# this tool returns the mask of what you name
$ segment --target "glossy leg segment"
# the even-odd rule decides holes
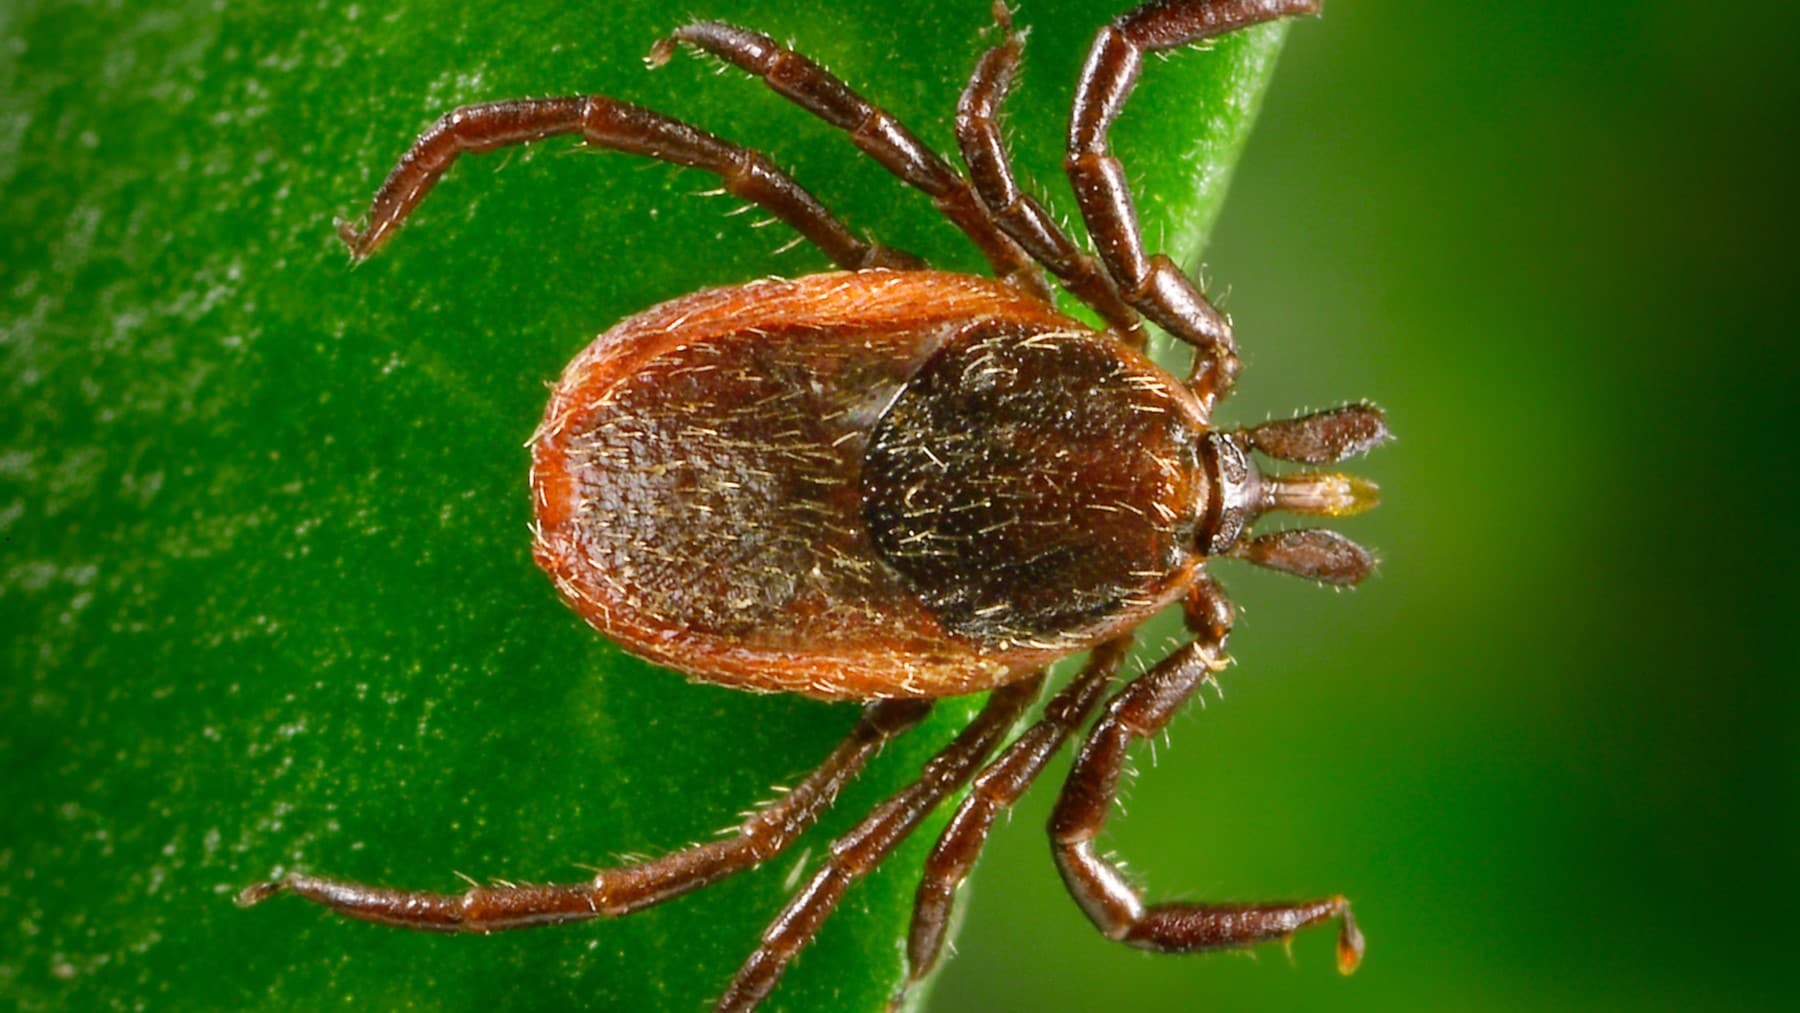
[[[414,209],[461,154],[486,152],[563,135],[579,135],[590,146],[642,155],[720,176],[726,191],[758,205],[794,228],[842,268],[918,268],[924,263],[910,254],[865,242],[853,234],[814,197],[760,153],[642,107],[596,95],[502,101],[458,108],[442,117],[412,144],[373,198],[366,226],[359,230],[340,222],[339,233],[357,260],[367,257]]]
[[[983,710],[961,734],[929,761],[918,780],[880,805],[852,830],[832,843],[822,867],[801,887],[763,935],[759,948],[748,958],[717,1005],[719,1011],[751,1010],[772,990],[789,963],[810,942],[852,884],[874,869],[943,799],[966,783],[1004,738],[1042,689],[1041,675],[994,690]]]
[[[1021,797],[1074,731],[1084,724],[1102,699],[1132,642],[1127,636],[1096,647],[1082,672],[1047,704],[1042,718],[1018,737],[974,778],[969,796],[961,804],[929,856],[917,896],[908,945],[909,977],[889,1006],[897,1007],[906,990],[930,974],[941,952],[958,886],[968,877],[996,819]]]
[[[1318,11],[1317,0],[1161,0],[1135,8],[1100,30],[1092,46],[1078,84],[1071,120],[1065,166],[1091,237],[1125,300],[1172,334],[1196,346],[1193,389],[1209,410],[1228,390],[1240,366],[1230,325],[1166,255],[1146,253],[1123,165],[1109,152],[1109,130],[1136,86],[1145,53],[1173,49],[1281,17]]]
[[[986,51],[959,100],[956,125],[959,148],[978,194],[1001,229],[1062,281],[1068,291],[1096,311],[1114,332],[1134,347],[1143,348],[1144,334],[1138,313],[1126,304],[1098,261],[1079,247],[1036,199],[1020,190],[998,120],[999,108],[1012,88],[1023,47],[1024,35],[1012,29],[1010,13],[1002,3],[994,10],[1006,37],[1002,43]]]
[[[294,893],[353,918],[423,931],[485,933],[597,918],[618,917],[665,901],[751,868],[781,853],[810,826],[887,741],[915,725],[931,708],[927,701],[893,700],[869,704],[854,729],[817,769],[784,795],[749,816],[733,837],[694,846],[648,862],[600,871],[589,883],[476,887],[456,895],[391,889],[298,874],[248,887],[237,899],[247,907],[280,893]]]
[[[1241,947],[1287,938],[1302,928],[1339,918],[1338,967],[1344,974],[1354,970],[1361,958],[1364,943],[1343,897],[1293,903],[1215,904],[1173,903],[1148,906],[1117,866],[1093,849],[1114,803],[1130,745],[1159,733],[1196,690],[1225,664],[1224,649],[1233,609],[1217,584],[1203,577],[1187,603],[1189,622],[1197,637],[1110,699],[1082,748],[1053,813],[1050,825],[1053,853],[1066,885],[1086,914],[1107,937],[1141,948],[1169,952],[1192,952]]]
[[[654,67],[667,61],[677,42],[695,47],[762,79],[768,87],[826,122],[847,132],[855,145],[904,182],[928,194],[938,209],[976,244],[998,275],[1047,300],[1052,296],[1037,264],[994,222],[966,179],[901,123],[813,61],[777,43],[766,35],[720,22],[698,22],[678,30],[652,50],[650,61]]]

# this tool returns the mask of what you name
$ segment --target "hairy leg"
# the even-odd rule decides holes
[[[1083,671],[1046,705],[1043,716],[975,776],[969,795],[959,807],[928,858],[918,891],[908,943],[909,975],[889,1004],[897,1009],[907,989],[924,979],[933,969],[943,946],[957,888],[968,877],[996,819],[1021,797],[1068,738],[1087,720],[1102,699],[1132,641],[1128,636],[1095,647]]]
[[[1023,48],[1024,33],[1013,31],[1009,12],[1003,4],[997,4],[995,12],[1006,38],[982,56],[959,101],[956,126],[959,148],[978,194],[1001,229],[1062,281],[1068,291],[1096,311],[1114,332],[1134,347],[1143,348],[1144,334],[1138,313],[1123,301],[1117,289],[1098,261],[1079,247],[1036,199],[1020,190],[999,123],[999,108],[1012,87]]]
[[[1159,733],[1196,690],[1225,664],[1224,647],[1232,619],[1232,609],[1219,586],[1203,577],[1187,602],[1188,620],[1197,637],[1117,693],[1087,736],[1049,822],[1053,853],[1066,885],[1085,913],[1106,936],[1140,948],[1168,952],[1193,952],[1242,947],[1289,937],[1302,928],[1339,918],[1338,967],[1349,974],[1361,960],[1364,941],[1342,896],[1302,902],[1147,905],[1116,864],[1094,851],[1116,797],[1129,746]]]
[[[895,176],[931,197],[936,207],[980,249],[998,275],[1047,300],[1052,296],[1037,266],[1027,254],[997,226],[967,180],[904,125],[815,62],[763,34],[720,22],[706,21],[680,28],[651,51],[651,66],[665,64],[678,42],[706,52],[762,79],[769,88],[828,123],[847,132],[852,142]]]
[[[793,897],[764,933],[758,949],[747,959],[716,1006],[719,1011],[751,1010],[771,992],[788,965],[811,941],[852,884],[874,869],[943,799],[966,783],[1038,695],[1044,678],[1041,672],[1034,677],[994,690],[983,710],[961,734],[928,762],[918,780],[887,800],[848,833],[832,842],[823,865]]]
[[[1127,301],[1173,335],[1195,346],[1192,386],[1208,411],[1226,394],[1240,366],[1230,324],[1166,255],[1146,253],[1126,174],[1109,147],[1109,130],[1136,86],[1145,53],[1173,49],[1281,17],[1318,11],[1317,0],[1157,0],[1123,14],[1098,32],[1079,81],[1071,120],[1065,166],[1085,221],[1103,262]]]
[[[641,155],[715,174],[722,180],[726,191],[760,206],[795,229],[841,267],[851,269],[873,267],[916,268],[924,265],[916,256],[860,240],[825,207],[762,154],[645,108],[597,95],[502,101],[462,107],[445,115],[423,133],[405,153],[374,196],[363,228],[340,222],[339,234],[357,260],[368,257],[410,214],[460,155],[522,145],[560,135],[579,135],[589,146]]]
[[[391,889],[295,873],[244,889],[237,900],[247,907],[281,893],[294,893],[352,918],[423,931],[484,933],[597,918],[618,917],[665,901],[751,868],[781,853],[814,822],[884,743],[915,725],[931,709],[928,701],[894,700],[869,704],[855,727],[818,768],[785,794],[748,816],[735,835],[637,864],[603,870],[586,883],[476,887],[457,894]]]

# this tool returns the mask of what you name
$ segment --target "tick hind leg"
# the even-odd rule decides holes
[[[767,35],[720,22],[707,21],[683,27],[652,49],[651,66],[666,64],[676,44],[686,44],[732,64],[762,80],[771,89],[817,117],[848,133],[852,143],[899,179],[929,195],[940,212],[976,244],[998,275],[1049,301],[1051,294],[1036,263],[997,225],[967,179],[900,122],[812,60],[781,45]]]
[[[1078,84],[1071,118],[1065,167],[1090,234],[1103,261],[1127,301],[1167,331],[1196,347],[1193,387],[1208,411],[1227,392],[1240,366],[1230,325],[1167,255],[1146,253],[1125,172],[1109,146],[1109,130],[1137,84],[1144,54],[1177,48],[1285,16],[1317,12],[1318,0],[1158,0],[1123,14],[1097,33]]]
[[[1231,619],[1231,606],[1215,583],[1203,577],[1187,603],[1188,619],[1197,637],[1112,698],[1086,739],[1055,807],[1050,824],[1053,854],[1066,884],[1085,913],[1106,936],[1140,948],[1168,952],[1195,952],[1242,947],[1288,938],[1303,928],[1339,918],[1338,969],[1353,972],[1363,955],[1363,940],[1344,897],[1298,902],[1231,904],[1174,903],[1147,905],[1114,863],[1096,853],[1094,847],[1114,802],[1129,748],[1137,741],[1157,735],[1194,692],[1224,664],[1224,645]]]
[[[596,95],[502,101],[462,107],[443,116],[415,140],[373,198],[366,223],[360,230],[340,222],[339,234],[357,260],[369,256],[409,215],[461,154],[493,151],[562,135],[579,135],[590,146],[641,155],[708,172],[721,178],[726,191],[760,206],[788,224],[845,270],[871,267],[918,268],[924,263],[909,253],[869,243],[856,236],[820,202],[760,152],[731,143],[691,125],[635,105]]]
[[[1082,671],[1045,706],[1043,717],[1012,742],[974,777],[968,797],[962,802],[930,853],[917,894],[908,943],[908,976],[890,1002],[890,1010],[899,1008],[907,990],[922,981],[934,968],[947,934],[957,888],[968,877],[996,819],[1016,803],[1075,730],[1085,723],[1101,700],[1130,646],[1129,636],[1097,646]]]
[[[591,881],[575,884],[481,886],[456,894],[391,889],[299,874],[252,886],[239,893],[238,904],[248,907],[281,893],[297,894],[349,917],[422,931],[482,933],[625,915],[676,897],[753,867],[781,853],[810,826],[886,742],[914,725],[931,709],[928,701],[896,700],[871,704],[851,732],[817,769],[775,801],[750,815],[735,835],[638,864],[600,871]]]
[[[1004,739],[1041,690],[1044,675],[1039,675],[995,690],[973,722],[927,763],[919,779],[877,807],[856,827],[830,844],[824,863],[765,930],[759,947],[745,962],[716,1007],[718,1011],[752,1010],[771,992],[788,965],[809,944],[851,885],[874,869],[892,850],[905,840],[942,800],[965,784]]]

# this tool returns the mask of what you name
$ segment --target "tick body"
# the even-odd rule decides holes
[[[1138,353],[1001,282],[929,271],[867,271],[765,281],[685,297],[632,318],[604,335],[567,368],[533,447],[538,559],[572,605],[601,631],[636,653],[711,681],[832,698],[943,697],[1017,681],[1054,660],[1123,633],[1181,594],[1200,558],[1195,536],[1207,506],[1202,412],[1186,388]]]
[[[652,111],[600,95],[508,101],[456,109],[419,137],[374,197],[367,225],[339,230],[358,259],[388,238],[458,156],[574,133],[590,144],[706,170],[816,244],[841,270],[703,291],[646,310],[605,331],[567,366],[531,443],[536,559],[579,615],[629,651],[706,682],[865,703],[862,720],[810,776],[747,818],[735,835],[565,885],[479,887],[453,894],[382,888],[294,872],[243,891],[245,905],[288,891],[356,918],[421,930],[478,933],[629,914],[760,864],[795,842],[877,750],[946,697],[991,689],[987,705],[916,781],[835,842],[725,990],[719,1009],[751,1009],[767,995],[845,893],[950,794],[972,785],[925,865],[897,999],[937,962],[954,899],[992,825],[1072,736],[1086,734],[1050,823],[1051,847],[1066,887],[1104,935],[1149,950],[1188,952],[1249,946],[1337,919],[1339,968],[1354,970],[1363,945],[1344,898],[1253,904],[1149,903],[1097,849],[1132,744],[1155,734],[1223,665],[1235,609],[1207,565],[1223,556],[1337,585],[1357,584],[1374,564],[1360,546],[1325,528],[1254,532],[1265,513],[1344,516],[1375,505],[1375,486],[1351,475],[1266,464],[1326,465],[1363,453],[1388,438],[1382,413],[1364,403],[1236,430],[1211,421],[1239,370],[1232,328],[1167,257],[1144,250],[1123,168],[1107,147],[1110,125],[1129,97],[1144,56],[1282,16],[1315,11],[1312,0],[1163,0],[1131,10],[1100,30],[1078,87],[1065,165],[1098,255],[1083,252],[1015,181],[997,121],[1024,43],[999,7],[1004,39],[981,58],[958,107],[957,134],[966,176],[839,79],[763,35],[716,22],[688,25],[652,52],[656,64],[682,43],[747,70],[806,110],[844,129],[865,153],[930,198],[994,265],[995,280],[934,271],[915,255],[860,238],[763,155]],[[1174,602],[1183,607],[1191,639],[1120,689],[1111,685],[1138,624]],[[1178,379],[1141,354],[1146,319],[1192,347],[1192,370]],[[1087,663],[1024,731],[1008,740],[1055,660],[1087,651]],[[1094,329],[1056,310],[1045,271],[1105,322]]]

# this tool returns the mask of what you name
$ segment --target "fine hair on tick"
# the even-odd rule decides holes
[[[1365,945],[1344,897],[1261,903],[1150,902],[1098,848],[1134,744],[1154,738],[1223,667],[1236,609],[1208,565],[1223,557],[1341,587],[1360,583],[1375,565],[1369,552],[1330,528],[1256,530],[1267,514],[1341,518],[1374,507],[1379,493],[1367,479],[1321,469],[1372,450],[1390,435],[1381,410],[1361,402],[1238,429],[1212,423],[1241,366],[1231,324],[1167,255],[1146,250],[1124,167],[1110,149],[1110,130],[1136,85],[1145,58],[1283,17],[1317,13],[1315,0],[1157,0],[1124,13],[1099,29],[1076,88],[1064,165],[1094,250],[1079,246],[1016,178],[999,120],[1025,45],[1005,6],[995,6],[1000,39],[980,57],[955,112],[960,170],[837,76],[763,34],[715,21],[687,24],[651,49],[653,68],[684,46],[739,68],[847,135],[857,148],[933,203],[991,264],[994,278],[935,271],[919,256],[859,235],[764,154],[640,106],[598,95],[505,100],[454,109],[419,136],[380,187],[363,222],[338,228],[358,261],[389,239],[458,158],[572,134],[589,146],[696,168],[788,226],[832,261],[835,272],[704,290],[644,310],[603,333],[568,363],[531,441],[534,555],[571,608],[624,649],[702,682],[862,703],[861,719],[816,769],[718,840],[612,868],[579,883],[475,885],[456,893],[393,889],[291,871],[241,891],[244,906],[291,893],[353,918],[424,931],[483,933],[632,914],[770,861],[797,841],[884,744],[918,723],[939,699],[987,691],[986,705],[914,781],[833,842],[725,988],[717,1009],[749,1010],[766,998],[841,899],[946,799],[969,787],[924,865],[895,1004],[939,961],[957,892],[993,826],[1073,736],[1082,741],[1049,823],[1054,860],[1074,901],[1107,938],[1166,953],[1245,948],[1335,920],[1339,969],[1354,971]],[[1171,604],[1185,615],[1186,636],[1134,678],[1114,684],[1138,626]],[[1164,330],[1192,351],[1186,376],[1171,374],[1144,355],[1146,324]],[[1012,729],[1041,695],[1050,664],[1085,652],[1083,667],[1018,735]],[[1063,314],[1054,303],[1057,286],[1093,310],[1098,328]]]

